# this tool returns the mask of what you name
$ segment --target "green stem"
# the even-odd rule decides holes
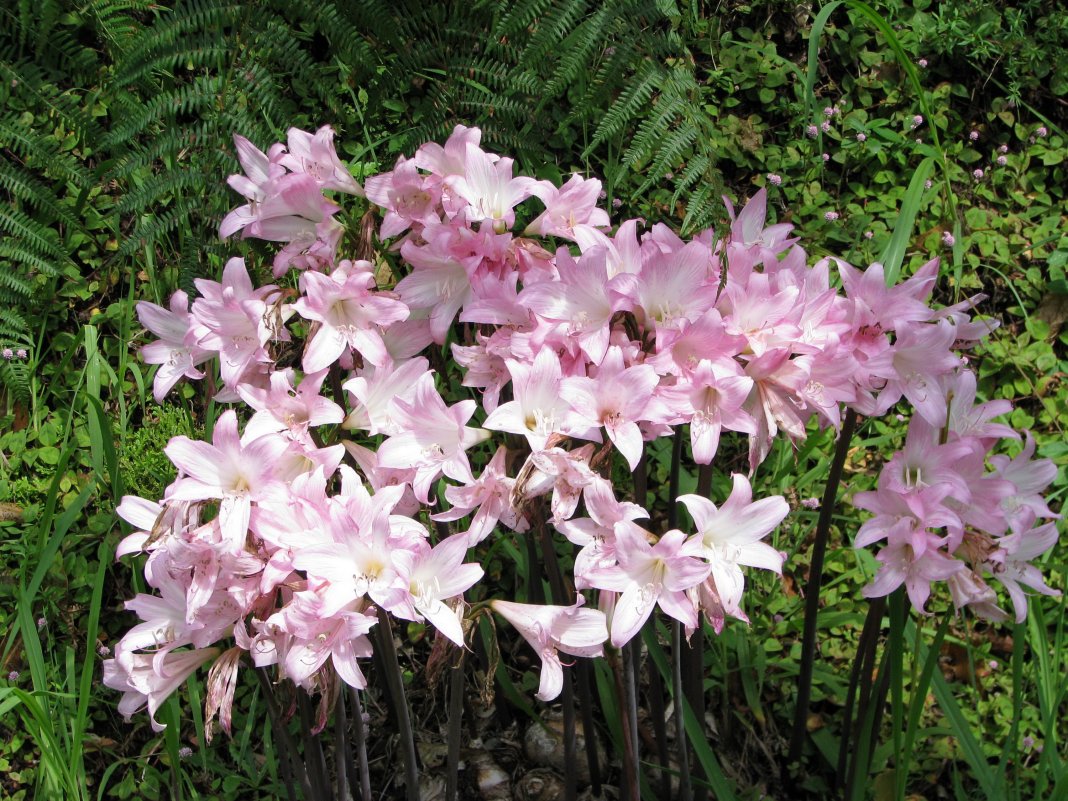
[[[360,785],[361,795],[360,801],[372,801],[368,760],[362,707],[359,696],[359,691],[350,687],[349,692],[352,703],[353,724],[355,735],[355,744],[359,766]]]
[[[810,705],[815,656],[820,594],[823,578],[823,569],[833,514],[835,510],[837,495],[845,463],[857,421],[857,413],[850,408],[846,414],[830,469],[820,510],[805,596],[805,615],[798,683],[798,693],[788,760],[791,764],[800,760]]]
[[[683,705],[678,701],[684,697],[682,674],[682,644],[683,640],[682,631],[683,623],[673,620],[672,627],[673,685],[673,696],[675,703],[676,742],[678,743],[678,755],[680,774],[680,784],[679,801],[692,801],[692,786],[689,769],[688,741],[686,735]]]
[[[403,678],[394,641],[389,615],[382,607],[378,607],[378,617],[379,623],[375,630],[378,649],[381,654],[384,673],[400,735],[404,765],[405,789],[408,801],[419,801],[420,797],[416,751],[409,710],[403,686]]]
[[[464,649],[458,648],[450,677],[449,698],[447,755],[446,770],[446,801],[453,801],[457,798],[460,752],[462,733],[463,694],[465,654]]]

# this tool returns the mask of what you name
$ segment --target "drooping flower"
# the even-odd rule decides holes
[[[582,609],[584,599],[580,595],[573,606],[533,605],[497,600],[491,602],[492,608],[514,626],[535,651],[543,662],[537,699],[548,702],[554,699],[561,693],[563,685],[562,665],[559,653],[582,657],[603,656],[603,644],[608,635],[604,612]]]

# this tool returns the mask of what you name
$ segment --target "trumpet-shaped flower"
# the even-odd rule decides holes
[[[603,656],[603,643],[608,638],[605,614],[598,610],[581,609],[584,600],[580,595],[573,606],[533,605],[497,600],[491,602],[492,608],[514,626],[531,646],[543,662],[537,699],[548,702],[554,699],[561,693],[563,685],[563,672],[559,652],[580,657]]]
[[[594,567],[586,572],[586,580],[594,587],[621,593],[611,617],[611,642],[614,647],[621,647],[635,636],[658,604],[669,615],[693,629],[698,623],[695,607],[686,592],[704,581],[710,572],[711,566],[686,554],[687,536],[679,530],[668,531],[653,545],[649,544],[647,531],[628,519],[615,523],[616,555],[617,565],[609,567]]]
[[[751,485],[745,476],[734,473],[732,493],[719,509],[708,499],[697,495],[683,495],[677,499],[687,507],[697,529],[697,534],[683,549],[683,553],[702,557],[708,560],[724,613],[746,620],[740,604],[744,588],[743,566],[755,567],[781,573],[783,555],[762,540],[788,515],[789,507],[782,496],[773,496],[753,502]]]
[[[435,388],[432,375],[426,372],[417,381],[413,400],[394,399],[392,417],[403,431],[385,441],[378,451],[378,466],[397,468],[414,467],[416,471],[414,486],[417,498],[423,503],[428,503],[431,484],[442,474],[468,485],[474,481],[466,454],[466,449],[488,438],[490,433],[480,428],[471,428],[464,425],[474,413],[477,403],[472,400],[462,401],[448,408]]]

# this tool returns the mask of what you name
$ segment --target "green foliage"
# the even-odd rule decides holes
[[[23,676],[0,690],[0,774],[11,797],[141,797],[175,790],[186,797],[282,797],[270,735],[259,745],[263,703],[257,688],[240,688],[236,710],[247,710],[249,735],[205,746],[172,705],[168,737],[116,721],[113,696],[99,688],[97,651],[130,624],[117,600],[136,591],[110,575],[110,549],[120,533],[111,510],[123,489],[154,500],[171,475],[161,447],[174,434],[192,434],[204,421],[200,412],[148,405],[148,372],[132,355],[136,299],[158,302],[242,252],[259,268],[267,250],[257,243],[218,242],[217,223],[239,201],[222,180],[237,168],[230,136],[240,132],[261,147],[285,138],[285,128],[333,124],[354,173],[363,178],[460,124],[482,126],[487,147],[517,155],[525,171],[554,178],[574,169],[603,177],[618,218],[638,215],[695,231],[723,221],[721,194],[742,198],[767,184],[771,217],[796,223],[815,257],[835,252],[860,265],[889,254],[906,275],[935,251],[946,259],[940,293],[947,302],[981,291],[1003,328],[974,354],[983,396],[1014,401],[1013,425],[1033,428],[1040,452],[1061,467],[1053,494],[1068,494],[1068,451],[1063,432],[1068,386],[1065,88],[1066,13],[1055,3],[874,3],[894,33],[896,51],[855,2],[830,8],[818,37],[810,28],[817,9],[780,0],[715,6],[675,0],[478,0],[474,2],[226,0],[22,0],[0,8],[0,347],[26,348],[29,360],[0,361],[0,503],[15,504],[17,518],[0,520],[0,630],[7,632],[1,663]],[[954,683],[930,678],[943,712],[928,704],[919,665],[905,678],[897,715],[908,713],[915,763],[897,784],[917,792],[974,791],[977,779],[1024,799],[1066,787],[1059,721],[1064,715],[1063,599],[1041,598],[1027,631],[1015,628],[1007,651],[1003,631],[953,623],[945,641],[975,665],[1003,663]],[[792,709],[801,603],[793,589],[804,576],[813,515],[797,502],[821,492],[832,440],[824,433],[796,451],[780,442],[760,480],[792,499],[797,511],[775,545],[790,554],[786,579],[755,577],[761,598],[750,629],[731,627],[707,654],[707,688],[718,695],[716,747],[698,755],[712,775],[723,764],[730,786],[757,788],[774,766],[760,756]],[[798,793],[827,794],[819,769],[845,741],[836,720],[865,607],[857,590],[873,567],[849,546],[858,521],[851,513],[835,519],[816,683],[820,723]],[[878,467],[867,454],[899,444],[901,428],[892,421],[867,426],[848,468],[850,493],[869,488]],[[522,543],[504,539],[485,567],[494,580],[523,592],[526,572]],[[505,695],[526,711],[520,689],[536,680],[497,664]],[[939,188],[909,192],[909,178],[928,162]],[[916,215],[916,234],[891,236],[906,200]],[[653,453],[650,486],[667,482],[667,453]],[[874,774],[899,770],[886,746],[874,753]],[[826,132],[804,135],[826,107],[839,107]],[[1050,559],[1054,587],[1065,582],[1064,546]],[[184,708],[199,708],[204,686],[193,680]],[[181,744],[197,744],[194,761],[178,759]],[[1024,735],[1045,744],[1042,754],[1022,748]],[[925,123],[914,131],[909,120],[925,106]]]

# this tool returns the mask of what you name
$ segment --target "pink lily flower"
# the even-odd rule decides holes
[[[490,437],[489,432],[479,428],[471,428],[464,425],[474,413],[477,405],[474,400],[464,400],[448,408],[435,388],[432,375],[426,372],[417,381],[413,400],[394,399],[392,416],[403,431],[387,439],[378,450],[379,466],[398,468],[413,467],[417,470],[414,485],[417,498],[424,504],[429,503],[429,493],[432,483],[443,474],[465,485],[474,482],[465,450]]]
[[[734,474],[732,493],[718,509],[709,499],[696,495],[683,495],[677,499],[687,507],[697,529],[697,535],[685,545],[680,553],[702,557],[708,560],[724,613],[746,620],[740,604],[744,589],[744,576],[741,566],[755,567],[781,573],[783,558],[781,553],[761,540],[777,527],[789,512],[789,507],[782,496],[767,497],[753,502],[750,481],[742,474]]]
[[[180,471],[179,477],[168,490],[167,501],[187,501],[220,500],[219,521],[223,539],[231,553],[238,554],[244,550],[251,512],[251,504],[260,498],[265,488],[274,478],[274,464],[287,447],[285,439],[275,436],[266,436],[250,441],[244,441],[239,437],[237,418],[234,410],[226,410],[215,423],[212,444],[192,440],[184,436],[173,437],[165,449],[167,456]]]
[[[127,722],[136,713],[147,706],[153,731],[162,732],[167,726],[155,720],[155,715],[162,703],[176,690],[202,665],[220,653],[219,649],[213,647],[189,651],[171,651],[160,664],[156,664],[154,656],[135,654],[127,665],[121,665],[117,659],[106,659],[103,664],[103,678],[105,686],[124,692],[117,709]]]
[[[402,566],[402,572],[409,576],[409,592],[415,610],[432,623],[438,631],[460,647],[464,647],[464,634],[461,620],[462,594],[482,578],[484,572],[480,565],[473,563],[463,563],[471,542],[467,535],[457,534],[444,539],[432,548],[424,541],[418,542],[414,550],[399,550],[395,556]],[[461,597],[461,605],[454,607],[444,602],[457,597]]]
[[[513,162],[512,158],[494,158],[475,145],[468,142],[466,146],[465,173],[454,181],[457,194],[467,201],[466,218],[469,223],[489,220],[495,233],[503,233],[514,225],[515,220],[514,207],[533,194],[534,179],[526,177],[512,177]]]
[[[158,337],[157,341],[146,344],[140,351],[145,363],[160,365],[153,382],[153,395],[158,404],[182,377],[197,379],[203,378],[204,373],[196,368],[213,357],[215,352],[187,343],[191,340],[190,332],[195,323],[189,311],[188,298],[185,292],[178,290],[170,297],[170,311],[149,302],[142,301],[135,304],[138,318],[142,325]]]
[[[389,359],[380,331],[408,317],[408,306],[384,293],[374,292],[375,282],[372,264],[364,261],[352,262],[345,260],[329,275],[308,271],[301,276],[301,287],[305,295],[292,306],[303,317],[320,322],[320,326],[304,352],[303,365],[306,372],[317,372],[328,367],[350,348],[368,362],[379,366]]]
[[[319,394],[327,370],[308,374],[295,386],[293,369],[273,372],[270,377],[270,388],[266,390],[242,385],[238,385],[238,392],[244,402],[257,411],[245,426],[245,437],[251,441],[267,434],[286,432],[292,439],[311,445],[312,441],[309,432],[312,427],[341,423],[344,418],[344,413],[341,407]]]
[[[599,567],[588,570],[585,577],[592,587],[621,593],[611,617],[611,644],[619,649],[636,635],[657,605],[667,614],[691,628],[696,627],[698,621],[695,608],[686,591],[705,581],[712,567],[686,554],[687,535],[678,530],[667,531],[653,546],[649,544],[650,533],[631,521],[623,520],[615,524],[617,565],[610,567]]]
[[[602,611],[581,608],[585,600],[580,595],[573,606],[533,605],[497,600],[491,601],[491,607],[518,630],[542,661],[542,667],[537,698],[545,702],[555,699],[563,689],[563,671],[559,653],[582,657],[603,656],[603,644],[607,637],[606,617]]]
[[[468,539],[468,547],[472,547],[487,538],[499,520],[513,531],[523,531],[528,527],[511,503],[511,496],[516,480],[508,477],[505,471],[506,447],[500,446],[478,479],[466,486],[447,486],[444,495],[453,508],[430,516],[435,521],[448,522],[455,521],[476,511],[465,534]]]
[[[280,156],[279,160],[281,164],[295,173],[310,175],[322,189],[331,189],[362,197],[364,193],[347,168],[340,160],[333,145],[334,131],[328,124],[319,128],[314,135],[293,127],[287,131],[288,152]]]
[[[601,181],[594,179],[585,179],[575,173],[562,187],[558,188],[549,181],[540,181],[530,186],[530,192],[541,200],[546,206],[544,211],[528,225],[523,235],[558,236],[569,239],[576,239],[576,229],[580,227],[591,228],[610,226],[608,213],[596,206],[602,186]]]
[[[643,438],[636,421],[644,419],[660,378],[651,366],[643,364],[625,367],[622,350],[614,346],[609,348],[594,378],[582,377],[568,378],[561,383],[561,396],[574,408],[576,421],[594,427],[604,426],[609,438],[634,470],[641,457]]]

